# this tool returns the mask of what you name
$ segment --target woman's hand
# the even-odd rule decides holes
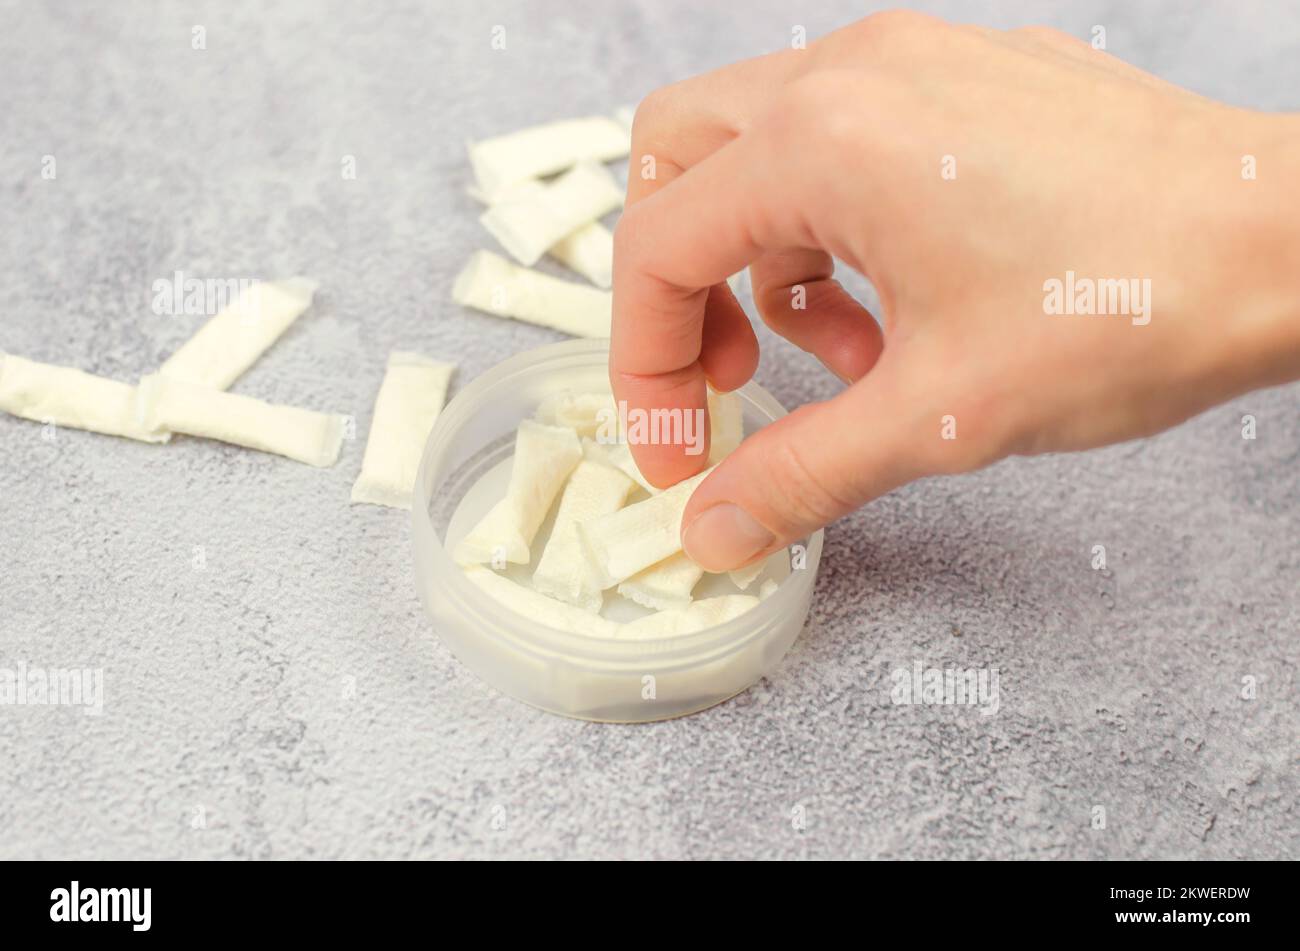
[[[705,406],[705,381],[729,391],[749,380],[758,362],[757,338],[723,280],[749,265],[757,308],[767,325],[816,357],[848,385],[837,397],[799,410],[747,439],[695,492],[683,521],[684,548],[703,567],[720,571],[751,562],[912,479],[975,469],[1010,454],[1084,449],[1157,432],[1246,390],[1300,378],[1300,119],[1232,109],[1176,88],[1065,35],[1044,28],[999,32],[908,13],[875,15],[800,49],[748,61],[657,91],[641,105],[635,120],[628,205],[616,233],[611,379],[616,397],[633,409],[696,409]],[[633,451],[648,479],[665,486],[698,471],[704,459],[677,446],[637,445]],[[832,279],[832,254],[868,276],[880,295],[882,327]]]

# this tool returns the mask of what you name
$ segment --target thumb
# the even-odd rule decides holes
[[[719,572],[739,568],[803,538],[882,494],[928,473],[926,444],[939,438],[938,418],[931,427],[921,413],[905,411],[916,402],[892,398],[885,368],[880,366],[832,400],[803,407],[752,434],[696,489],[683,515],[682,540],[687,555],[708,571]]]

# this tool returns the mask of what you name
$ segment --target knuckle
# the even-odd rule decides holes
[[[667,100],[671,95],[669,86],[655,88],[643,98],[637,106],[634,113],[633,124],[634,134],[645,131],[655,125],[657,121],[666,111]]]
[[[678,108],[677,104],[681,96],[681,83],[675,83],[654,89],[640,101],[634,113],[631,137],[636,149],[643,151],[651,147],[663,137],[665,129],[671,122],[671,117]]]
[[[644,245],[643,236],[645,229],[638,206],[634,204],[627,207],[617,221],[613,230],[614,262],[631,262],[637,260]]]
[[[926,61],[932,61],[940,55],[941,41],[960,33],[961,29],[933,16],[909,10],[894,9],[874,13],[819,40],[815,46],[817,62],[825,66],[841,65],[856,68],[866,67],[883,67],[906,70]]]
[[[631,235],[635,225],[634,219],[635,211],[635,204],[625,209],[623,214],[617,220],[613,229],[613,239],[615,256],[617,257],[627,252],[629,248]]]
[[[873,13],[864,18],[856,25],[856,29],[863,35],[869,38],[878,38],[887,42],[895,42],[934,29],[936,25],[942,22],[932,17],[911,10],[901,9],[891,9]]]
[[[1057,29],[1040,25],[1031,25],[1018,28],[1012,32],[1022,37],[1055,46],[1070,45],[1075,42],[1075,38]]]
[[[791,316],[791,296],[788,290],[770,285],[760,290],[756,290],[754,295],[755,305],[763,322],[773,330],[778,332],[787,327]]]
[[[818,160],[834,163],[850,152],[855,153],[862,147],[864,140],[862,100],[856,79],[844,71],[825,70],[809,74],[792,84],[787,101],[776,112],[777,127],[774,131],[782,139],[807,148]]]
[[[856,102],[839,100],[820,110],[813,144],[820,149],[824,149],[833,157],[841,156],[847,151],[856,152],[864,142],[862,109]]]
[[[777,315],[783,315],[791,309],[791,286],[779,278],[763,276],[760,271],[759,279],[754,282],[752,288],[754,303],[765,321]]]

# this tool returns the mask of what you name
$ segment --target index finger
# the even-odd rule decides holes
[[[638,419],[651,421],[639,438],[631,424],[628,434],[634,456],[645,477],[658,486],[670,485],[702,469],[707,457],[699,445],[684,438],[693,431],[687,417],[695,424],[704,417],[706,375],[700,361],[710,289],[770,249],[814,246],[801,221],[784,150],[777,148],[769,131],[758,126],[742,134],[656,192],[628,208],[616,229],[610,376],[615,398],[626,407],[630,424]]]

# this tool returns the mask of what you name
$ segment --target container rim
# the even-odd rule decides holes
[[[578,634],[535,622],[503,606],[467,578],[452,557],[434,525],[429,504],[440,486],[434,485],[435,467],[459,432],[494,393],[514,377],[548,368],[585,367],[608,362],[609,340],[602,338],[582,338],[546,345],[510,357],[480,375],[455,394],[438,417],[426,441],[411,502],[416,571],[432,571],[440,595],[453,601],[460,613],[479,624],[481,637],[498,642],[506,650],[523,652],[545,660],[561,659],[637,669],[652,659],[658,669],[678,663],[689,666],[740,649],[804,605],[814,583],[823,545],[824,531],[820,529],[806,540],[807,562],[804,568],[792,570],[773,593],[738,618],[691,634],[649,639],[623,640]],[[771,423],[788,413],[768,391],[752,381],[735,392]],[[429,562],[420,558],[422,548]]]

